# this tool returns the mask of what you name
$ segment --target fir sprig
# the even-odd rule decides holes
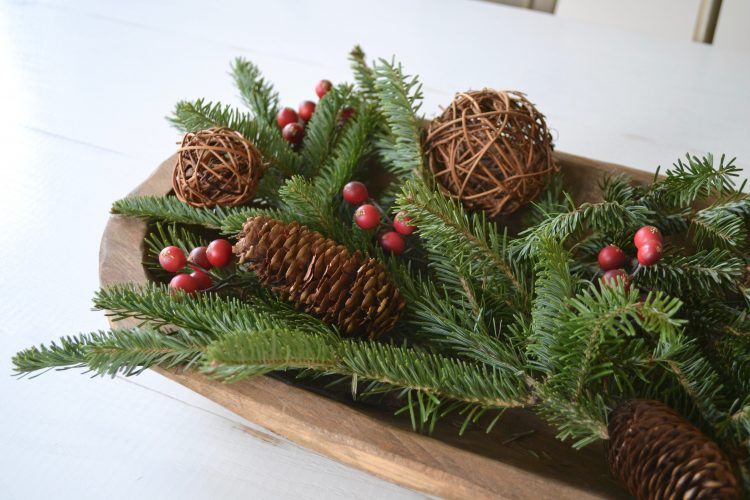
[[[136,375],[153,366],[161,366],[169,368],[180,366],[187,369],[197,362],[203,355],[210,338],[203,334],[179,330],[175,332],[165,333],[155,329],[115,329],[61,338],[59,343],[52,342],[49,346],[33,347],[20,352],[13,358],[16,374],[25,374],[52,368],[63,369],[84,367],[98,375],[108,375],[113,377],[118,374],[129,376]]]
[[[504,391],[500,375],[493,370],[446,357],[378,343],[350,341],[333,341],[329,338],[286,330],[270,331],[254,334],[240,334],[229,336],[209,347],[203,370],[208,375],[232,381],[255,376],[277,369],[307,369],[353,377],[354,381],[375,382],[368,392],[374,393],[397,389],[407,396],[407,409],[411,414],[414,427],[431,429],[438,418],[459,407],[455,402],[470,410],[467,420],[473,419],[477,411],[482,412],[488,409],[502,409],[527,405],[526,396],[522,393]]]
[[[472,262],[471,271],[466,277],[481,284],[482,292],[494,296],[496,303],[510,302],[523,304],[526,299],[526,290],[521,273],[514,267],[509,258],[507,236],[499,232],[495,226],[489,223],[482,213],[471,216],[457,203],[432,190],[423,182],[415,180],[405,182],[396,203],[397,209],[404,210],[412,216],[427,249],[431,253],[453,262],[455,269],[461,269],[460,261]]]
[[[243,58],[239,57],[234,60],[231,69],[231,74],[243,100],[250,109],[255,119],[268,125],[274,127],[276,116],[279,110],[279,98],[278,93],[274,90],[273,85],[262,77],[260,70],[255,64]]]
[[[416,77],[405,75],[401,65],[381,59],[374,65],[375,85],[380,109],[386,120],[391,133],[391,140],[387,141],[382,144],[387,167],[399,178],[404,179],[424,171],[424,160],[421,142],[421,121],[418,116],[422,98],[421,85]]]
[[[324,95],[315,108],[315,112],[306,127],[301,155],[304,161],[306,177],[314,177],[320,168],[329,161],[335,147],[340,130],[341,118],[340,113],[342,109],[352,98],[352,90],[350,85],[343,85],[332,89]]]
[[[724,155],[720,156],[719,164],[715,165],[714,157],[711,153],[701,158],[687,154],[685,163],[680,158],[666,173],[666,178],[662,180],[657,179],[658,174],[647,195],[647,202],[677,206],[686,206],[700,199],[706,199],[710,197],[720,198],[736,193],[736,185],[735,181],[742,170],[734,164],[734,157],[727,162]]]
[[[636,285],[652,290],[660,290],[677,297],[704,296],[724,296],[737,290],[737,283],[742,278],[745,267],[743,261],[726,250],[716,248],[709,251],[701,251],[692,255],[682,256],[667,255],[656,265],[645,267],[639,267],[634,274],[633,280]]]

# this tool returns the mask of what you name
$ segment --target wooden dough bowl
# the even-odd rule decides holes
[[[579,451],[555,439],[553,430],[527,410],[507,411],[489,435],[482,429],[469,429],[461,438],[455,425],[443,422],[431,437],[412,432],[408,418],[394,417],[392,411],[336,399],[266,376],[233,384],[213,381],[197,373],[155,369],[161,374],[201,394],[243,417],[310,449],[400,485],[433,495],[450,498],[500,498],[559,499],[620,498],[628,497],[609,472],[604,457],[604,447],[598,444]],[[103,235],[100,252],[100,278],[102,287],[123,282],[146,282],[147,276],[142,264],[147,224],[140,220],[112,215]],[[650,183],[652,176],[644,172],[561,153],[555,153],[561,165],[566,187],[578,202],[599,200],[598,182],[610,172],[625,172],[639,182]],[[131,195],[165,195],[171,191],[171,173],[175,160],[174,156],[160,165]]]

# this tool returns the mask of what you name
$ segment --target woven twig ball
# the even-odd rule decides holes
[[[173,188],[177,197],[182,201],[195,207],[234,206],[245,204],[253,199],[265,168],[261,153],[254,145],[237,132],[224,128],[212,128],[193,133],[188,133],[184,136],[173,173]]]
[[[625,484],[630,493],[639,499],[740,499],[739,485],[729,462],[719,446],[676,412],[661,402],[650,400],[631,400],[623,403],[610,416],[609,427],[608,461],[613,474]]]
[[[521,92],[485,89],[460,93],[443,113],[432,121],[427,131],[426,150],[429,166],[445,194],[459,200],[469,209],[482,209],[491,217],[512,213],[538,196],[546,187],[558,167],[552,155],[553,145],[544,117]]]

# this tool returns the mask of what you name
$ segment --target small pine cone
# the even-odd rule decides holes
[[[609,424],[608,460],[612,473],[624,483],[631,494],[640,499],[740,499],[739,486],[729,462],[717,444],[673,410],[659,401],[645,400],[631,400],[622,404],[612,413]]]
[[[263,216],[247,219],[234,250],[240,263],[255,272],[261,282],[272,288],[297,308],[321,318],[325,322],[337,325],[343,333],[350,335],[361,332],[373,339],[391,329],[396,322],[405,304],[398,290],[388,278],[383,264],[374,259],[363,257],[358,251],[353,255],[344,247],[296,222],[288,224]]]

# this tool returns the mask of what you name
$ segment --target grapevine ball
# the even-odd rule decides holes
[[[225,128],[212,128],[193,133],[186,133],[177,154],[177,162],[174,168],[172,182],[175,194],[179,200],[198,208],[211,208],[217,206],[236,206],[245,204],[255,197],[258,184],[266,169],[266,165],[259,150],[239,133]]]
[[[426,151],[429,166],[442,190],[447,195],[462,202],[467,209],[484,210],[491,217],[514,212],[537,197],[547,186],[559,167],[552,155],[553,143],[543,115],[521,92],[485,89],[459,93],[443,113],[432,121],[427,132]]]

